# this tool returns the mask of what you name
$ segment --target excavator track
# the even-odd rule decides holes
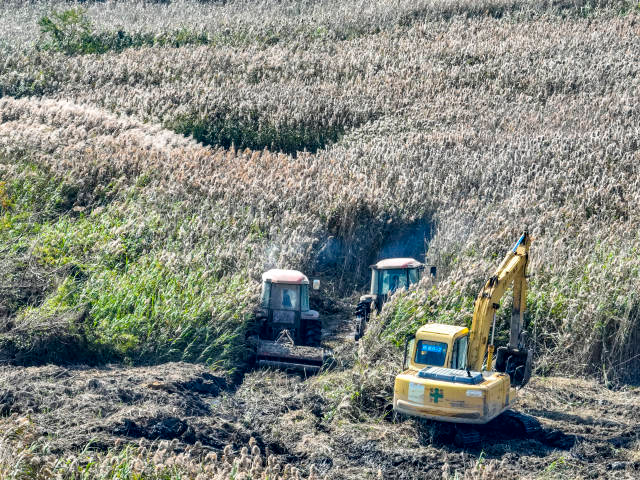
[[[522,413],[511,410],[506,410],[496,419],[501,429],[509,428],[520,436],[527,437],[536,436],[542,432],[542,426],[536,418]]]
[[[457,426],[456,428],[454,440],[454,445],[459,448],[470,449],[476,449],[480,447],[481,441],[479,432],[475,429],[471,427],[463,426]]]

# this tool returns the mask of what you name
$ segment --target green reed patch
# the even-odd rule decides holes
[[[73,8],[62,11],[54,11],[40,18],[38,24],[45,40],[41,43],[41,48],[63,52],[68,55],[81,54],[102,54],[110,51],[119,52],[128,48],[135,48],[147,46],[160,46],[179,47],[187,45],[201,45],[210,43],[209,35],[205,32],[192,31],[186,28],[180,28],[159,34],[140,32],[131,33],[123,30],[97,32],[86,14],[86,11],[80,8]]]

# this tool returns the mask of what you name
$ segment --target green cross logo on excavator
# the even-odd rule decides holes
[[[432,400],[434,403],[438,403],[438,400],[444,397],[444,395],[440,390],[439,388],[431,388],[430,391],[430,396]]]

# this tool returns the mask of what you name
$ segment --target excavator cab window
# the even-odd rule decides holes
[[[444,366],[448,345],[445,343],[426,340],[419,340],[417,344],[414,363],[432,366]]]
[[[466,369],[467,357],[468,336],[464,335],[456,340],[453,347],[451,363],[451,368],[456,369]]]

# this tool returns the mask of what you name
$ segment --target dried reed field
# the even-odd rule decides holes
[[[50,363],[99,366],[114,362],[146,366],[177,360],[206,364],[264,400],[287,385],[261,385],[258,373],[245,374],[247,353],[243,338],[258,296],[260,273],[275,266],[295,268],[323,278],[324,288],[312,301],[349,323],[352,298],[367,288],[368,268],[391,245],[420,250],[439,265],[439,279],[396,294],[377,317],[361,345],[339,345],[338,369],[297,385],[305,399],[285,409],[296,418],[274,417],[272,430],[240,421],[244,390],[225,407],[210,406],[217,415],[234,417],[244,430],[229,442],[238,458],[218,461],[222,443],[184,452],[184,438],[165,452],[188,455],[184,467],[158,469],[151,450],[140,443],[122,453],[113,433],[101,443],[95,471],[77,453],[80,445],[45,441],[36,434],[0,446],[0,476],[59,475],[65,478],[119,478],[109,466],[120,462],[141,478],[193,478],[208,474],[232,478],[260,478],[267,466],[283,478],[430,478],[559,477],[589,476],[589,465],[600,462],[599,475],[620,475],[616,462],[632,477],[640,462],[633,428],[622,421],[609,432],[572,432],[579,440],[569,453],[560,453],[563,443],[522,446],[539,452],[515,468],[498,448],[487,464],[469,462],[452,450],[425,471],[419,462],[402,474],[389,449],[394,440],[409,452],[417,446],[407,435],[429,436],[419,425],[384,421],[405,335],[427,321],[462,324],[470,321],[476,292],[514,239],[527,227],[533,237],[527,319],[538,375],[585,376],[613,388],[624,388],[636,409],[639,367],[640,289],[639,233],[640,175],[640,12],[637,2],[458,1],[304,2],[193,1],[123,2],[1,2],[0,14],[0,363],[26,367]],[[11,390],[8,370],[0,374],[0,411],[12,429],[60,428],[59,418],[34,413],[51,407],[46,400],[22,404]],[[57,470],[49,460],[36,460],[32,470],[5,467],[13,452],[52,448],[55,455],[74,455],[74,468]],[[331,456],[307,437],[284,442],[273,431],[297,424],[331,440]],[[345,425],[365,432],[367,455],[341,452],[332,442],[353,437]],[[585,452],[606,437],[625,439],[609,457]],[[506,333],[510,305],[507,299],[498,318],[499,340]],[[378,469],[367,463],[378,442],[383,459]],[[531,387],[534,396],[547,391],[543,380]],[[366,458],[346,469],[348,455]],[[253,434],[259,443],[238,454]],[[256,457],[262,470],[251,472]],[[264,457],[267,445],[276,457]]]

